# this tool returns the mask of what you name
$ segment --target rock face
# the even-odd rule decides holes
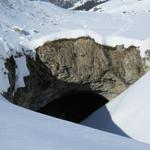
[[[79,1],[80,0],[48,0],[49,2],[61,7],[65,8],[69,8],[73,6],[75,3]]]
[[[143,64],[145,72],[148,72],[150,69],[150,50],[147,50],[145,53],[145,57],[143,59]]]
[[[74,8],[74,10],[85,10],[87,11],[97,6],[97,5],[110,1],[108,0],[88,0],[84,1],[82,0],[47,0],[48,1],[51,3],[52,3],[63,8]],[[46,1],[46,0],[42,0],[42,1]]]
[[[76,10],[84,10],[88,11],[93,8],[97,6],[98,5],[102,4],[109,1],[110,0],[101,0],[103,1],[99,0],[91,0],[87,1],[78,6],[73,9]],[[96,11],[96,9],[93,10]]]
[[[37,48],[37,52],[36,59],[31,58],[30,56],[26,56],[27,64],[30,74],[29,76],[23,78],[26,86],[24,88],[20,88],[14,93],[13,89],[15,85],[15,71],[16,67],[15,62],[12,57],[6,61],[6,66],[9,71],[9,77],[11,85],[7,93],[4,93],[5,97],[12,100],[14,103],[33,110],[38,110],[46,105],[51,102],[71,92],[86,91],[91,91],[100,94],[106,98],[110,100],[119,94],[132,84],[144,74],[144,71],[139,51],[136,47],[132,46],[126,49],[122,46],[112,47],[107,46],[98,44],[92,39],[87,37],[83,37],[76,39],[64,39],[45,43],[42,47]]]

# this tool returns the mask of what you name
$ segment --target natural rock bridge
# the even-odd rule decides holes
[[[37,111],[64,119],[71,120],[69,121],[79,122],[91,113],[106,103],[108,98],[110,100],[119,94],[127,88],[143,75],[144,71],[139,51],[136,47],[132,46],[126,49],[122,46],[111,47],[103,45],[98,44],[92,39],[88,37],[83,37],[75,39],[64,39],[45,43],[44,45],[36,49],[37,52],[36,59],[32,59],[29,55],[26,55],[27,66],[31,75],[24,77],[25,86],[24,88],[20,88],[14,93],[15,82],[16,78],[16,68],[15,59],[13,56],[6,61],[6,67],[9,72],[10,87],[4,95],[6,97],[14,103],[21,106]]]

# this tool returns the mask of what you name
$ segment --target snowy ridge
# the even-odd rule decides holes
[[[29,42],[22,42],[22,47],[26,49],[31,49],[33,50],[41,46],[48,41],[50,41],[62,39],[78,38],[81,37],[89,37],[93,39],[98,43],[100,44],[107,45],[115,47],[117,45],[122,45],[122,43],[126,43],[124,45],[125,48],[127,48],[133,45],[137,47],[139,47],[141,54],[142,57],[146,56],[145,55],[145,50],[149,49],[150,47],[150,39],[142,40],[131,39],[123,37],[115,36],[102,36],[91,30],[82,29],[78,29],[76,30],[69,30],[52,34],[41,37],[39,39],[35,39]]]
[[[69,8],[75,10],[89,10],[96,7],[98,4],[98,6],[103,3],[110,1],[108,0],[79,0],[75,3],[74,3],[73,7]]]
[[[98,10],[96,11],[104,12],[102,11],[109,13],[127,13],[131,14],[134,13],[132,14],[140,13],[149,12],[150,8],[150,4],[149,0],[113,0],[109,1],[107,3],[101,4],[91,9],[91,11]],[[98,9],[95,9],[96,8]]]

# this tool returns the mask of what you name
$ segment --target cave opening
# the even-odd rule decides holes
[[[51,116],[62,119],[77,123],[79,123],[95,111],[107,103],[108,101],[106,98],[101,95],[98,94],[91,91],[77,91],[75,92],[71,92],[63,95],[59,98],[49,103],[45,106],[41,108],[38,112]]]

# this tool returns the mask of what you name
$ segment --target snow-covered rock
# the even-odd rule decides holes
[[[146,21],[150,18],[150,14],[147,10],[140,13],[134,14],[130,13],[125,14],[119,13],[117,16],[117,13],[110,13],[106,12],[102,13],[84,12],[77,12],[69,10],[65,10],[57,7],[49,3],[45,2],[38,1],[18,0],[10,0],[4,1],[0,0],[0,16],[1,20],[0,25],[0,45],[1,65],[0,69],[4,70],[4,60],[12,55],[15,55],[17,51],[17,53],[26,53],[26,49],[34,51],[34,49],[48,41],[53,40],[64,38],[77,38],[82,36],[88,36],[94,39],[97,43],[113,46],[124,44],[126,48],[132,45],[138,46],[141,51],[141,55],[144,56],[145,51],[150,48],[149,44],[150,40],[149,35],[150,35],[149,30],[150,23]],[[5,86],[1,87],[1,92],[5,91],[9,86],[7,75],[4,74],[3,70],[0,74],[0,78],[8,81],[4,82],[7,83]],[[144,0],[138,3],[142,3],[144,8],[148,9],[148,0],[146,5]],[[20,87],[24,85],[20,78],[18,83],[22,83]],[[21,71],[20,67],[23,68],[20,64],[17,69]],[[28,75],[28,71],[20,74]],[[16,86],[19,87],[19,85]]]

